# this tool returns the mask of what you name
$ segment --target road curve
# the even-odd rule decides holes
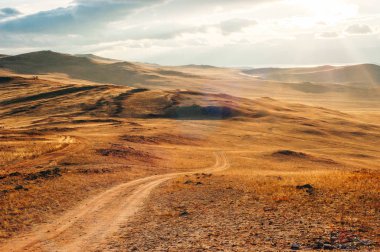
[[[93,251],[102,244],[106,242],[107,238],[114,233],[131,218],[140,209],[152,190],[164,182],[181,175],[190,174],[196,172],[216,172],[228,169],[230,165],[224,153],[218,152],[215,153],[216,161],[212,167],[192,172],[173,173],[161,175],[156,175],[132,181],[118,185],[82,203],[74,209],[69,211],[60,218],[52,223],[44,224],[37,227],[31,232],[22,236],[11,239],[5,244],[0,246],[0,251],[68,251],[72,252],[77,251]]]

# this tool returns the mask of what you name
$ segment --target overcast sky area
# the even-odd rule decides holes
[[[24,0],[0,0],[0,54],[16,54],[41,50],[51,50],[66,53],[90,53],[105,57],[134,61],[156,63],[168,65],[199,64],[206,64],[222,66],[263,66],[371,63],[380,64],[380,0],[214,0],[40,0],[36,1]]]

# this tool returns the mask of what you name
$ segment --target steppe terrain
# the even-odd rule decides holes
[[[380,103],[379,67],[374,65],[349,66],[344,73],[344,67],[326,67],[307,69],[233,69],[198,66],[165,67],[146,64],[122,62],[89,55],[64,55],[52,52],[37,52],[31,54],[0,57],[0,251],[238,251],[343,250],[376,251],[380,249]]]
[[[50,51],[42,51],[0,58],[0,73],[30,76],[37,75],[46,79],[62,83],[81,83],[86,82],[102,84],[114,84],[132,87],[166,90],[183,89],[201,92],[214,93],[222,93],[252,99],[265,97],[316,106],[321,106],[337,110],[354,113],[380,111],[380,102],[378,98],[380,94],[380,66],[367,64],[339,67],[330,66],[280,69],[276,68],[253,69],[247,68],[225,68],[202,65],[170,66],[163,66],[151,64],[121,61],[101,58],[94,55],[76,55],[62,54]]]

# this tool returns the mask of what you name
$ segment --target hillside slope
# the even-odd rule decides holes
[[[230,95],[181,90],[159,90],[112,85],[94,84],[90,85],[76,84],[65,84],[39,79],[16,77],[0,77],[2,92],[0,96],[0,114],[2,118],[11,118],[15,116],[42,116],[46,115],[53,116],[86,116],[132,118],[163,118],[186,119],[226,119],[236,117],[261,118],[273,116],[286,117],[293,114],[293,110],[283,103],[267,98],[263,98],[256,100],[235,97]]]
[[[43,51],[0,58],[0,76],[21,76],[27,78],[37,75],[41,78],[55,82],[70,84],[74,83],[93,84],[113,84],[130,87],[166,90],[190,90],[203,93],[224,93],[234,96],[252,99],[262,97],[269,97],[290,102],[295,102],[317,106],[322,105],[329,108],[346,111],[380,111],[380,85],[378,85],[378,66],[374,65],[350,66],[345,67],[325,66],[310,68],[298,68],[280,69],[272,68],[245,70],[230,68],[224,68],[201,65],[171,66],[163,66],[152,64],[126,62],[99,57],[91,54],[72,55],[47,51]]]
[[[308,68],[271,68],[259,69],[243,70],[244,73],[258,76],[265,79],[292,82],[301,82],[346,83],[357,84],[369,86],[374,85],[380,85],[380,66],[372,64],[363,64],[359,65],[347,66],[339,67],[327,66]]]
[[[216,94],[203,92],[183,90],[160,90],[101,84],[64,84],[41,79],[37,80],[18,77],[0,77],[0,84],[2,91],[0,95],[0,117],[4,120],[11,120],[16,117],[38,117],[61,118],[89,117],[104,120],[111,118],[115,120],[132,118],[149,119],[209,120],[252,120],[264,121],[273,123],[279,120],[305,123],[316,118],[322,118],[331,124],[338,125],[345,124],[346,128],[357,127],[352,117],[338,111],[323,108],[291,103],[286,103],[266,97],[255,99],[241,98],[225,94]],[[311,130],[312,134],[324,134],[317,130]]]
[[[71,78],[87,80],[102,83],[109,83],[127,85],[133,86],[139,84],[149,85],[173,76],[178,76],[188,78],[195,76],[174,71],[169,72],[159,68],[154,68],[147,65],[118,61],[114,61],[90,55],[82,55],[76,56],[67,54],[63,54],[50,51],[40,51],[2,58],[0,58],[0,67],[21,74],[27,74],[40,75],[50,73],[62,73],[67,75]]]
[[[3,75],[0,79],[0,206],[0,250],[8,251],[26,244],[33,251],[51,251],[86,240],[94,249],[86,247],[87,251],[133,251],[135,246],[150,252],[172,247],[188,251],[201,244],[241,250],[265,251],[269,248],[285,252],[291,243],[298,242],[305,248],[312,247],[318,237],[329,237],[335,227],[341,230],[367,230],[358,237],[376,242],[378,213],[372,211],[378,204],[380,157],[378,147],[380,140],[380,125],[374,116],[364,120],[357,116],[328,109],[278,101],[270,98],[249,99],[223,94],[184,90],[160,90],[105,84],[45,80],[41,75],[39,79]],[[142,211],[129,217],[127,222],[113,220],[125,215],[125,209],[130,209],[130,201],[145,192],[138,202],[147,201]],[[167,173],[180,173],[180,177],[157,188],[160,181],[150,180]],[[110,244],[102,239],[110,226],[113,234],[110,238]],[[314,189],[308,192],[297,187],[310,183]],[[358,246],[368,248],[377,243],[366,243]],[[158,190],[148,199],[148,192],[154,188]],[[217,231],[210,240],[210,229]],[[273,237],[273,243],[268,243],[267,236]],[[185,177],[182,172],[193,171]],[[281,232],[273,228],[282,226]],[[255,240],[247,240],[247,234]]]

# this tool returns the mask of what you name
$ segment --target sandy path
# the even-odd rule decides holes
[[[177,176],[194,173],[188,173],[173,173],[169,174],[152,176],[136,180],[116,186],[82,203],[74,209],[68,212],[52,223],[44,224],[35,228],[32,232],[16,238],[12,239],[5,244],[0,246],[0,251],[93,251],[102,244],[123,225],[140,209],[152,190],[164,182]],[[215,153],[216,161],[213,167],[195,172],[215,172],[224,170],[229,167],[229,163],[224,153]]]

